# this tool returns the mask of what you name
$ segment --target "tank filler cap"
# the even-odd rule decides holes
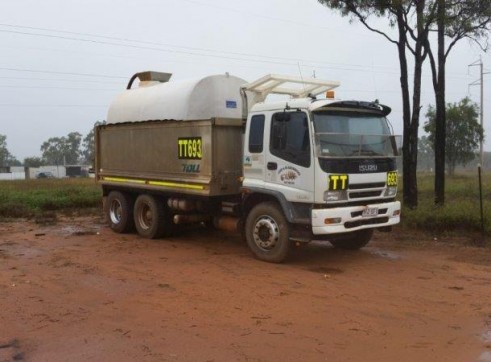
[[[172,75],[172,73],[167,73],[152,71],[143,71],[145,72],[140,72],[135,74],[131,77],[129,82],[127,86],[127,89],[131,89],[133,83],[137,78],[142,82],[157,82],[164,83],[169,81]]]

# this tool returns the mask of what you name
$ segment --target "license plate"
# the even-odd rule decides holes
[[[374,217],[378,215],[378,208],[365,208],[362,213],[362,217]]]

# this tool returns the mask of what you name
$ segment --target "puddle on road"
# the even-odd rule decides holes
[[[340,274],[344,271],[338,268],[330,267],[325,267],[319,266],[321,267],[317,267],[307,268],[306,270],[317,273],[328,274]]]
[[[487,348],[491,348],[491,329],[490,329],[481,334],[480,337],[481,341],[485,344]],[[486,351],[481,354],[477,360],[479,362],[491,362],[491,353],[490,351]]]
[[[487,331],[482,334],[481,333],[481,338],[484,343],[490,343],[491,345],[491,330],[489,330]]]
[[[44,251],[38,248],[26,246],[12,242],[7,242],[5,243],[0,243],[0,257],[6,258],[11,257],[20,257],[20,256],[24,257],[31,258],[35,257],[44,253]]]
[[[367,250],[370,254],[378,256],[391,260],[399,260],[403,258],[398,254],[394,252],[380,249],[373,248],[370,250],[371,249],[367,249]]]
[[[61,232],[63,235],[72,236],[79,236],[94,235],[98,235],[99,233],[100,227],[83,227],[79,226],[69,225],[70,226],[65,226],[61,228]]]

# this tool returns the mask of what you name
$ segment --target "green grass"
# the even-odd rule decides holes
[[[101,189],[93,179],[44,179],[42,180],[0,181],[0,218],[33,217],[49,213],[86,213],[96,208],[100,211],[101,203]],[[433,175],[421,174],[418,176],[419,206],[415,211],[403,207],[401,224],[403,228],[416,229],[433,233],[449,232],[464,235],[468,233],[478,233],[480,228],[479,190],[478,186],[477,175],[464,174],[446,178],[446,202],[444,207],[434,207],[433,181]],[[486,234],[491,235],[491,174],[485,174],[483,178],[483,190],[485,222]],[[402,199],[402,190],[398,197]]]
[[[95,183],[94,179],[37,179],[35,180],[0,181],[0,218],[31,217],[41,215],[46,212],[63,212],[70,213],[97,207],[101,206],[101,188]]]
[[[414,228],[435,233],[441,233],[448,232],[462,234],[480,232],[481,228],[478,178],[476,170],[476,174],[462,174],[451,177],[446,176],[445,187],[445,205],[437,208],[434,204],[434,177],[430,175],[419,174],[418,179],[419,202],[417,209],[413,210],[403,207],[402,216],[402,226],[410,228]],[[484,221],[485,231],[487,235],[491,235],[491,226],[490,222],[491,214],[491,175],[483,175],[483,199]],[[399,196],[402,200],[402,191],[400,191]]]

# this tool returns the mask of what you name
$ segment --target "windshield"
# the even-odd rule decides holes
[[[315,112],[313,117],[316,139],[316,145],[318,156],[343,157],[358,157],[362,156],[387,157],[397,156],[398,143],[400,143],[400,136],[392,136],[385,117],[377,114],[355,112],[339,111],[332,112]]]

